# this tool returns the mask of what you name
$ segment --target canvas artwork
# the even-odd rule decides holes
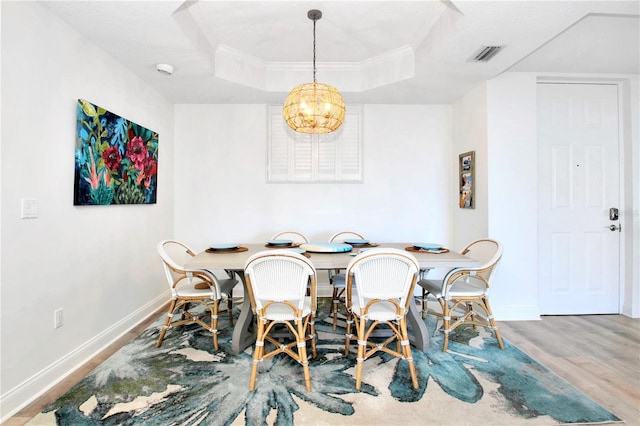
[[[77,103],[77,125],[75,157],[74,205],[146,204],[155,204],[157,195],[158,145],[158,133],[146,128],[80,98]]]

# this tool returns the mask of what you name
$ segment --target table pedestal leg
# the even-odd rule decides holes
[[[244,297],[240,314],[234,326],[231,345],[233,353],[238,354],[244,351],[248,347],[255,343],[256,333],[253,329],[253,319],[254,317],[246,285],[245,277],[243,272],[237,272],[243,284],[244,290]]]
[[[410,335],[410,342],[419,350],[425,351],[429,348],[430,342],[428,331],[426,326],[422,317],[422,313],[418,308],[414,300],[412,300],[410,304],[409,312],[407,316],[407,320],[410,331],[413,331],[413,336]],[[419,275],[419,279],[424,279],[432,268],[421,268]]]
[[[256,336],[255,331],[250,330],[253,320],[253,315],[249,298],[245,295],[240,314],[235,324],[232,336],[232,349],[233,353],[238,354],[244,351],[248,347],[255,343]]]
[[[410,331],[414,331],[412,335],[410,333],[410,340],[414,347],[422,351],[426,351],[429,347],[429,337],[427,328],[422,317],[421,313],[417,307],[416,303],[412,299],[407,317],[407,320]]]

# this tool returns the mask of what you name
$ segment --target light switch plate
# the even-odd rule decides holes
[[[38,203],[36,199],[22,199],[22,219],[33,219],[38,217]]]

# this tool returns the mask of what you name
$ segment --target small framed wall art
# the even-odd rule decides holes
[[[471,209],[475,208],[475,151],[471,151],[459,155],[459,208]]]
[[[158,133],[155,132],[82,99],[77,100],[77,123],[75,153],[74,194],[74,205],[148,204],[155,204],[157,195],[158,145]]]

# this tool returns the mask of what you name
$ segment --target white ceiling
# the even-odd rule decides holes
[[[44,1],[40,2],[82,34],[89,41],[108,53],[175,103],[282,103],[288,91],[295,85],[312,80],[313,22],[307,18],[307,10],[320,9],[324,15],[317,23],[317,80],[338,87],[347,103],[450,103],[477,85],[506,71],[541,72],[640,74],[640,1],[463,1],[451,0],[401,1],[224,1],[213,0],[167,1]],[[489,62],[469,61],[482,46],[497,45],[506,47]],[[155,71],[158,63],[169,63],[176,69],[170,77]]]

